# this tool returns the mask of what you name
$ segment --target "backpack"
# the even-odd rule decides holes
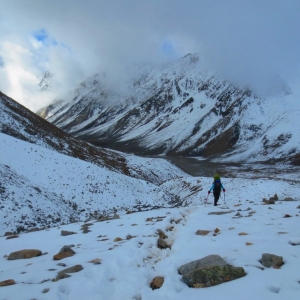
[[[215,174],[214,177],[214,183],[216,180],[220,180],[221,181],[220,175],[219,174]]]
[[[215,184],[214,189],[216,191],[221,191],[221,179],[219,174],[215,174],[214,176],[214,180],[213,183]]]

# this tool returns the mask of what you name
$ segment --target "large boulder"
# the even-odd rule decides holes
[[[234,267],[227,264],[225,260],[218,255],[210,255],[203,258],[189,263],[181,266],[178,271],[182,276],[182,280],[190,287],[199,288],[212,286],[216,285],[236,279],[240,278],[246,275],[245,270],[241,267]]]

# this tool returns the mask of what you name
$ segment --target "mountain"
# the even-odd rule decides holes
[[[299,164],[300,150],[299,151],[300,136],[294,132],[293,128],[299,127],[300,113],[299,105],[288,86],[279,79],[274,80],[274,86],[267,96],[261,98],[248,88],[238,86],[211,72],[200,70],[198,54],[190,54],[175,62],[160,67],[142,66],[139,71],[139,75],[132,80],[126,92],[122,94],[115,89],[108,88],[103,75],[99,73],[89,78],[76,89],[71,100],[54,103],[37,113],[65,131],[80,139],[96,145],[142,155],[155,155],[200,156],[224,161],[239,162],[272,162],[281,161]]]
[[[91,218],[100,218],[112,216],[117,212],[122,213],[149,210],[161,207],[171,207],[183,205],[188,200],[180,197],[159,186],[164,182],[179,176],[187,175],[179,169],[162,159],[153,159],[141,158],[93,146],[70,136],[0,92],[0,141],[1,145],[0,168],[0,235],[7,231],[26,230],[34,228],[46,228],[77,221],[87,220]]]

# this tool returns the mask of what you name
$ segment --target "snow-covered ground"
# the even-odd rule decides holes
[[[81,226],[85,223],[77,223],[36,232],[20,234],[18,238],[7,240],[1,236],[0,260],[0,281],[14,279],[17,284],[0,288],[0,299],[70,299],[74,300],[89,299],[115,299],[219,299],[221,294],[222,299],[299,299],[300,287],[299,267],[300,263],[299,201],[284,202],[280,201],[274,205],[262,205],[260,197],[256,195],[256,188],[248,189],[248,197],[239,202],[231,196],[225,202],[233,212],[222,215],[208,215],[209,212],[230,210],[221,208],[225,205],[222,198],[220,207],[215,208],[210,204],[196,204],[190,207],[182,208],[162,209],[123,215],[119,219],[102,222],[94,222],[89,226],[90,232],[86,234],[82,233]],[[183,264],[204,257],[211,254],[218,254],[233,266],[243,267],[247,273],[246,277],[212,287],[199,289],[188,288],[182,281],[177,269]],[[4,256],[21,249],[38,249],[46,254],[32,259],[10,261]],[[264,252],[283,256],[284,264],[280,269],[264,268],[259,261]],[[70,278],[53,281],[59,271],[78,264],[82,265],[83,270],[77,273],[72,273]],[[76,255],[59,261],[53,260],[53,256],[65,245],[72,245]],[[168,236],[167,241],[172,244],[171,249],[158,249],[157,244],[157,229],[163,230]],[[164,276],[164,284],[160,289],[152,290],[149,285],[155,276]],[[206,236],[195,235],[198,229],[212,231]],[[61,236],[61,230],[75,231],[77,235]],[[97,258],[101,260],[101,265],[88,262]],[[268,187],[277,190],[276,182],[271,182]],[[216,228],[220,228],[220,233],[214,237],[213,233]],[[239,209],[242,217],[235,217]],[[252,216],[248,217],[250,211],[255,211]],[[228,180],[224,178],[224,184],[229,184]],[[284,218],[285,214],[290,214],[290,218]],[[244,231],[248,235],[238,235]],[[115,242],[118,237],[123,240]],[[62,262],[66,266],[58,266]],[[251,203],[248,198],[254,199]],[[146,220],[153,217],[151,221]],[[252,244],[247,246],[247,242]]]
[[[299,229],[300,201],[299,183],[293,177],[266,179],[221,178],[227,193],[221,195],[219,207],[212,206],[212,194],[208,199],[208,204],[204,204],[212,178],[188,176],[178,169],[178,176],[173,177],[158,185],[119,174],[79,160],[1,134],[0,170],[2,175],[0,188],[1,204],[1,235],[16,228],[17,221],[29,221],[36,213],[47,219],[47,215],[60,214],[61,219],[67,218],[71,210],[75,218],[85,209],[80,218],[80,222],[64,225],[49,223],[49,228],[35,232],[19,234],[17,238],[0,237],[0,282],[13,278],[15,285],[0,287],[0,299],[12,300],[35,299],[105,300],[132,299],[232,299],[299,299],[300,289],[300,233]],[[213,287],[198,289],[190,288],[183,283],[177,271],[181,265],[211,254],[218,254],[230,265],[243,267],[247,275],[242,278]],[[120,218],[99,222],[90,217],[88,221],[90,232],[85,233],[81,230],[89,213],[95,210],[112,209],[118,206],[130,209],[137,205],[162,208],[127,214],[125,209],[116,209]],[[264,268],[259,262],[264,252],[284,257],[284,264],[280,269]],[[45,254],[31,259],[7,260],[9,253],[25,249],[38,249]],[[82,264],[83,270],[58,281],[52,281],[60,270]],[[74,256],[57,261],[52,258],[64,245],[73,245]],[[167,242],[172,245],[170,250],[157,248],[158,228],[168,235]],[[164,276],[164,284],[160,289],[151,290],[150,283],[155,276]],[[279,199],[274,205],[264,205],[262,199],[271,197],[276,193]],[[171,208],[174,194],[185,207]],[[169,172],[168,165],[161,160],[160,173]],[[80,207],[73,211],[63,199],[76,203]],[[198,229],[211,231],[207,236],[195,235]],[[73,231],[77,234],[65,236],[60,235],[62,230]],[[227,214],[211,216],[210,212],[224,212],[232,210]],[[101,264],[89,263],[94,259],[101,259]],[[130,162],[134,164],[134,156],[130,156]],[[294,201],[284,201],[288,197],[292,197]],[[215,228],[221,231],[214,236]]]

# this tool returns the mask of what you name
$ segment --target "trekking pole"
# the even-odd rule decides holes
[[[225,191],[224,194],[224,204],[226,205],[225,195]]]
[[[204,203],[205,204],[207,204],[208,199],[209,195],[209,192]]]

